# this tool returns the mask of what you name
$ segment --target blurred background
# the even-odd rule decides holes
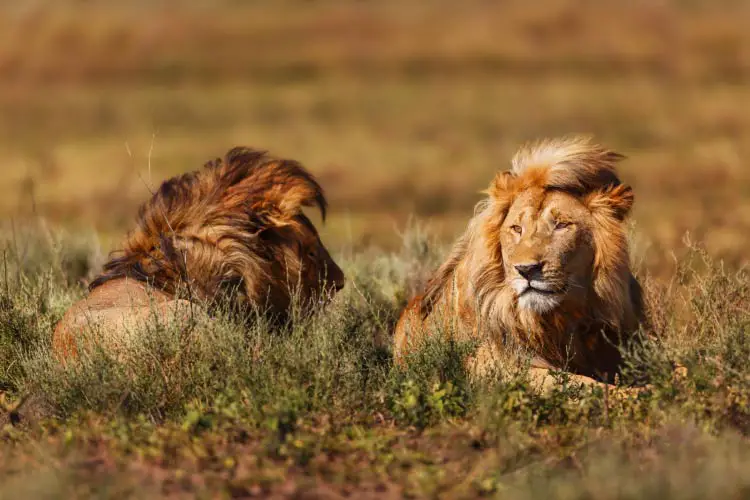
[[[562,134],[586,133],[629,156],[620,173],[636,192],[635,235],[647,265],[657,274],[672,266],[687,231],[712,254],[735,266],[749,262],[750,212],[750,2],[718,0],[352,1],[339,0],[47,1],[0,2],[0,217],[17,225],[43,217],[51,227],[98,232],[106,249],[114,246],[131,224],[138,206],[164,178],[196,168],[235,145],[250,145],[302,162],[319,177],[329,196],[333,212],[324,229],[324,240],[334,249],[398,245],[401,233],[415,215],[447,242],[462,231],[482,190],[525,140]]]

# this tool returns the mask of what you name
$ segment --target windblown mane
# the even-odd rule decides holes
[[[531,177],[532,181],[550,190],[560,190],[575,194],[582,195],[607,186],[616,186],[621,184],[615,169],[617,163],[625,158],[623,155],[591,143],[589,138],[578,136],[569,138],[541,140],[522,147],[512,158],[512,173],[518,177],[535,170],[539,170],[539,177]]]
[[[429,282],[419,303],[418,313],[424,322],[438,303],[461,302],[464,316],[469,311],[477,324],[494,335],[531,347],[550,362],[562,363],[561,345],[565,343],[570,323],[583,317],[590,323],[591,335],[601,337],[602,331],[618,334],[634,329],[643,316],[640,287],[630,271],[626,232],[622,223],[633,201],[632,189],[621,183],[614,167],[624,156],[591,143],[585,136],[536,142],[523,148],[512,159],[512,169],[497,175],[486,193],[490,196],[479,203],[465,233],[458,239],[448,257]],[[510,207],[518,195],[531,188],[564,192],[582,201],[590,210],[593,220],[594,263],[592,288],[593,294],[586,311],[572,315],[560,312],[544,318],[517,307],[506,280],[499,237],[499,231]]]
[[[295,161],[273,158],[265,152],[237,146],[224,156],[206,163],[202,169],[176,177],[164,182],[153,196],[140,208],[136,227],[129,234],[121,251],[113,254],[100,275],[89,285],[92,290],[111,280],[125,277],[145,282],[170,294],[180,291],[205,300],[211,300],[228,291],[238,294],[239,300],[263,307],[262,298],[272,301],[289,297],[273,297],[287,292],[267,289],[273,268],[280,258],[288,258],[277,247],[262,238],[266,229],[302,224],[314,230],[312,224],[301,212],[302,206],[317,206],[325,220],[327,203],[322,189],[310,173]]]

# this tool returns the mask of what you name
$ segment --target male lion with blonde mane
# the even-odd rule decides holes
[[[237,312],[260,311],[279,321],[285,321],[296,302],[304,313],[343,287],[344,276],[323,245],[313,224],[301,208],[316,206],[325,220],[327,203],[322,189],[313,176],[295,161],[274,158],[261,151],[239,147],[231,150],[223,157],[207,163],[203,169],[170,179],[140,208],[137,226],[127,237],[123,249],[104,266],[103,273],[90,284],[90,295],[72,306],[54,331],[53,346],[63,356],[77,353],[78,338],[86,330],[97,329],[99,339],[115,345],[122,343],[132,329],[155,313],[165,320],[183,317],[196,309],[206,312],[219,304]]]
[[[541,141],[521,149],[513,158],[511,170],[497,174],[486,193],[489,197],[479,203],[466,231],[455,244],[446,262],[438,269],[421,296],[414,298],[401,316],[395,332],[395,358],[403,364],[406,354],[430,337],[447,330],[460,339],[481,341],[470,367],[477,372],[485,372],[501,356],[519,347],[532,354],[532,375],[546,386],[554,382],[549,369],[570,371],[573,380],[589,384],[612,380],[623,364],[619,347],[631,340],[645,319],[641,288],[630,270],[625,220],[634,202],[632,189],[619,180],[614,165],[624,157],[580,137]]]

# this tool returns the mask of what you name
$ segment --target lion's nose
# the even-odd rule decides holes
[[[544,264],[541,262],[535,262],[537,263],[521,264],[514,266],[518,273],[527,280],[531,280],[540,276]]]

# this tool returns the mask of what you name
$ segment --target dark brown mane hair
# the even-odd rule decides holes
[[[114,279],[128,278],[140,281],[171,294],[184,293],[203,300],[212,300],[232,289],[238,294],[238,300],[263,307],[263,300],[272,303],[289,301],[288,292],[268,284],[279,280],[280,259],[295,268],[283,246],[296,244],[287,236],[272,235],[274,231],[304,227],[315,232],[313,224],[301,211],[303,206],[318,208],[325,221],[327,204],[322,188],[310,173],[295,161],[271,157],[266,152],[243,147],[235,147],[224,156],[206,163],[202,169],[167,180],[139,210],[136,226],[128,235],[122,249],[111,255],[102,272],[88,287],[92,290]]]

